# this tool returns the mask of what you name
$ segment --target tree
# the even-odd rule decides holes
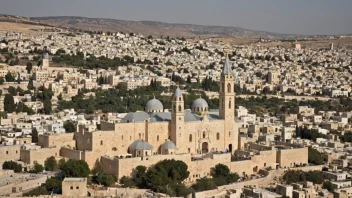
[[[11,113],[15,111],[16,105],[15,105],[13,96],[9,94],[6,94],[4,100],[4,110],[9,113]]]
[[[44,103],[44,113],[47,115],[51,114],[52,109],[52,105],[50,100],[49,99],[45,99],[43,103]]]
[[[33,79],[31,78],[30,77],[27,88],[30,90],[33,90],[34,88]]]
[[[58,168],[58,164],[54,156],[50,156],[52,157],[47,158],[44,163],[45,169],[47,171],[56,171]]]
[[[181,184],[181,183],[184,179],[188,178],[189,174],[188,168],[187,164],[182,161],[171,159],[173,160],[164,160],[158,163],[153,167],[149,168],[149,169],[146,174],[146,181],[150,188],[158,192],[165,192],[167,186],[173,183],[177,184]]]
[[[29,172],[33,173],[37,173],[35,174],[40,173],[44,171],[44,169],[43,165],[39,164],[36,162],[35,161],[33,169]]]
[[[3,169],[6,169],[13,170],[15,173],[22,172],[22,165],[12,161],[5,161],[2,166]]]
[[[46,195],[50,195],[50,193],[44,186],[40,186],[28,192],[23,194],[23,196],[35,196]]]
[[[217,164],[212,170],[212,175],[214,179],[215,182],[218,186],[227,184],[231,183],[236,182],[238,181],[239,177],[237,173],[231,173],[229,168],[226,165],[222,164]]]
[[[48,191],[54,191],[58,192],[58,191],[60,192],[62,188],[62,181],[56,177],[50,177],[52,178],[48,178],[45,183],[45,186]]]
[[[30,74],[32,70],[33,66],[31,62],[27,62],[27,66],[26,67],[27,73],[29,73]]]
[[[191,83],[191,76],[189,74],[187,77],[187,82],[188,84]]]
[[[61,166],[60,168],[62,171],[64,177],[88,177],[90,172],[88,164],[85,161],[81,160],[74,160],[70,159]]]
[[[206,178],[201,178],[203,179],[198,179],[196,183],[197,184],[192,185],[192,189],[193,188],[197,191],[203,191],[216,189],[217,186],[216,185],[213,180],[214,179]]]
[[[115,184],[116,181],[113,175],[106,173],[98,173],[98,175],[96,177],[96,183],[109,187]]]
[[[326,189],[331,192],[335,191],[334,190],[333,184],[329,181],[325,181],[323,184],[322,188],[325,189]]]
[[[12,95],[12,96],[16,96],[17,95],[17,91],[15,87],[11,86],[8,88],[8,93]]]
[[[313,164],[320,165],[324,164],[324,161],[327,161],[327,157],[326,155],[321,153],[317,150],[311,147],[308,147],[308,162]]]
[[[33,128],[32,131],[31,137],[32,135],[32,141],[33,143],[37,143],[38,141],[38,132],[36,128]]]
[[[9,71],[5,76],[6,83],[7,82],[14,82],[15,80],[15,79]]]
[[[76,126],[75,124],[70,121],[65,121],[64,124],[64,128],[67,133],[77,132],[75,131],[77,131]]]

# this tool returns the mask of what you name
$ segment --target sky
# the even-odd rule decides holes
[[[317,35],[328,34],[352,34],[352,0],[172,0],[67,0],[0,0],[0,14],[6,14],[31,17],[44,16],[78,16],[100,18],[108,18],[125,20],[144,21],[142,20],[176,23],[229,26],[240,27],[255,30],[259,30],[279,33]]]

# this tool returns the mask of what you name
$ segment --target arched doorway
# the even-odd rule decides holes
[[[229,144],[229,152],[232,153],[232,144]]]
[[[203,155],[204,153],[208,153],[208,143],[207,142],[203,142],[202,145],[202,151]]]

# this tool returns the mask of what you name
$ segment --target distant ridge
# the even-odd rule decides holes
[[[132,21],[113,19],[97,18],[93,18],[73,16],[49,16],[47,17],[34,17],[28,18],[33,22],[50,25],[63,28],[76,29],[95,31],[125,32],[140,33],[144,35],[181,37],[196,37],[200,36],[213,37],[233,37],[256,38],[284,38],[296,35],[283,34],[261,31],[250,30],[238,27],[218,26],[211,26],[187,24],[168,23],[152,21]]]

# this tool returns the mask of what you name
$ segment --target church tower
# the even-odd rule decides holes
[[[49,66],[49,57],[48,53],[44,53],[42,59],[41,69],[44,70],[48,68]]]
[[[220,83],[219,104],[219,115],[224,121],[224,141],[225,147],[228,151],[232,152],[237,149],[238,143],[238,132],[235,128],[235,100],[234,83],[235,77],[233,72],[230,66],[228,55],[226,55],[224,66],[221,75]]]
[[[183,142],[184,138],[184,101],[182,93],[179,87],[177,87],[173,96],[172,100],[171,127],[171,140],[176,144],[177,148],[181,148],[180,145]]]

